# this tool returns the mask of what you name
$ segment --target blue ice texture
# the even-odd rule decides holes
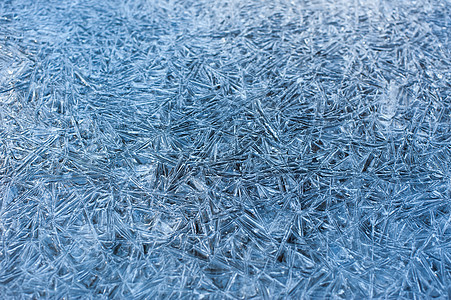
[[[1,0],[0,9],[0,299],[449,299],[451,295],[451,60],[450,33],[451,3],[447,0],[107,0]]]

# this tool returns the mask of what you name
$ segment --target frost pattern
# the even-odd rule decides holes
[[[391,1],[385,0],[291,1],[131,0],[127,1],[2,0],[0,6],[0,298],[109,299],[201,299],[448,298],[451,293],[451,196],[450,3],[445,0]]]

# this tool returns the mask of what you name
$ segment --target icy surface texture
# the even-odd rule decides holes
[[[436,298],[447,299],[451,292],[451,196],[450,3],[446,1],[387,1],[383,0],[315,1],[280,0],[268,1],[194,1],[2,0],[0,10],[0,298],[111,299],[211,299]]]

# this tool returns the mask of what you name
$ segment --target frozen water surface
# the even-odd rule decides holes
[[[450,2],[445,0],[265,1],[185,1],[3,0],[0,6],[0,299],[317,299],[332,298],[357,299],[380,298],[449,299],[451,291],[451,197]]]

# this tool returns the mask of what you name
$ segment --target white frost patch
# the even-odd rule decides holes
[[[394,83],[390,82],[388,86],[388,90],[382,97],[380,105],[379,116],[381,123],[387,126],[389,125],[396,114],[398,101],[397,99],[399,91],[399,87]]]

